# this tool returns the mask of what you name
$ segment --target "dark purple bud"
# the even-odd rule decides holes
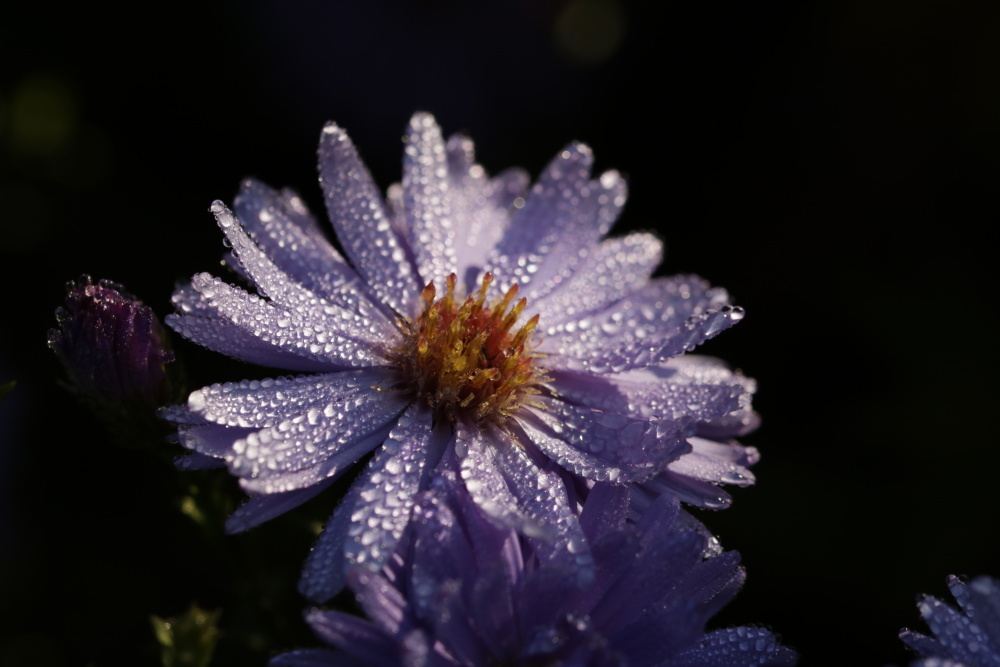
[[[154,407],[172,399],[164,365],[173,360],[173,354],[168,348],[168,338],[159,320],[152,310],[114,283],[104,280],[94,284],[89,276],[83,275],[79,282],[68,282],[65,306],[55,310],[59,328],[50,330],[47,341],[67,370],[74,389],[86,398],[101,401],[137,401]]]

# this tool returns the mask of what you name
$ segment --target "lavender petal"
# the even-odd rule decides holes
[[[455,225],[449,205],[450,201],[446,150],[440,129],[432,116],[425,113],[418,113],[411,119],[407,131],[402,187],[403,191],[403,206],[406,213],[406,222],[417,263],[417,268],[423,283],[436,282],[438,290],[444,290],[444,278],[458,270],[454,247]]]
[[[320,181],[324,191],[328,213],[339,240],[356,270],[382,301],[398,313],[407,314],[416,302],[422,287],[414,269],[406,259],[405,242],[396,235],[383,207],[382,198],[347,134],[335,124],[329,122],[322,131],[319,152]]]
[[[391,387],[395,377],[392,371],[376,368],[289,377],[281,377],[216,384],[196,390],[189,395],[187,407],[190,413],[198,415],[206,421],[228,426],[263,428],[273,426],[285,419],[308,414],[310,410],[323,408],[332,403],[345,400],[360,392],[367,392],[373,387]]]
[[[367,436],[392,423],[408,404],[408,397],[397,392],[362,392],[342,400],[335,399],[322,408],[311,408],[306,413],[285,419],[274,425],[251,433],[234,443],[227,458],[231,471],[242,478],[257,481],[265,479],[276,474],[310,468],[352,449]]]
[[[369,464],[369,469],[364,482],[357,491],[358,502],[352,515],[345,550],[348,565],[363,565],[372,570],[380,568],[391,554],[409,521],[416,494],[428,472],[436,463],[434,455],[429,456],[427,452],[436,452],[438,458],[445,444],[440,437],[435,438],[432,426],[433,413],[424,406],[415,403],[402,415]]]
[[[309,487],[281,493],[255,495],[234,511],[226,521],[225,530],[227,534],[233,534],[245,531],[269,520],[301,505],[328,488],[333,484],[336,479],[332,477]]]
[[[588,314],[606,309],[646,282],[662,259],[662,242],[650,234],[636,233],[624,237],[605,240],[599,244],[587,258],[583,260],[572,276],[553,292],[538,301],[538,305],[546,314],[546,325],[550,327],[572,321],[577,322]]]

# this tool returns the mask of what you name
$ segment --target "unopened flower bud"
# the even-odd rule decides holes
[[[154,408],[176,399],[177,387],[168,375],[166,364],[174,359],[165,329],[153,311],[117,284],[104,280],[95,283],[85,274],[80,280],[68,282],[65,305],[56,310],[58,328],[49,330],[48,343],[66,369],[72,389],[112,427],[131,427],[145,423],[155,424]]]

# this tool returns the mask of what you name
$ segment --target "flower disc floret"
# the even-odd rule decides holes
[[[486,273],[477,292],[462,300],[456,292],[457,276],[453,273],[447,277],[445,295],[436,299],[436,289],[431,282],[422,291],[423,310],[415,320],[400,318],[398,323],[403,332],[403,340],[392,356],[406,377],[406,382],[419,398],[426,401],[438,414],[452,420],[464,415],[480,425],[489,420],[501,425],[522,404],[539,392],[538,384],[548,380],[536,363],[537,356],[532,351],[532,335],[539,321],[538,313],[514,329],[528,303],[525,298],[517,299],[518,287],[515,283],[500,297],[488,304],[487,296],[494,279],[491,273]]]

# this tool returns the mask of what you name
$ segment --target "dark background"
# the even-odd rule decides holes
[[[607,0],[264,2],[210,1],[193,10],[175,2],[115,13],[81,3],[69,9],[11,4],[0,22],[0,254],[5,279],[0,317],[0,383],[17,380],[0,413],[0,665],[155,665],[149,614],[178,615],[193,601],[222,611],[219,664],[263,664],[271,652],[310,642],[290,586],[311,539],[300,527],[329,509],[320,505],[237,538],[202,537],[174,504],[188,482],[159,457],[114,446],[91,416],[54,382],[61,372],[44,342],[66,281],[84,273],[120,281],[163,315],[175,282],[216,267],[224,247],[207,207],[216,198],[230,200],[243,175],[294,187],[322,214],[313,153],[323,121],[335,120],[349,131],[382,188],[399,179],[404,124],[415,109],[433,112],[447,133],[465,131],[476,140],[479,160],[491,173],[519,164],[535,175],[566,141],[582,139],[594,147],[598,170],[617,168],[630,178],[630,201],[616,230],[655,229],[668,243],[663,273],[695,272],[728,289],[749,313],[743,323],[703,347],[757,378],[763,427],[745,441],[762,449],[757,486],[736,492],[731,510],[701,515],[728,548],[741,550],[749,577],[744,591],[717,619],[719,624],[765,623],[802,654],[802,665],[906,663],[908,655],[895,635],[901,626],[922,627],[913,601],[921,591],[944,596],[947,573],[1000,575],[997,420],[1000,394],[994,245],[1000,164],[1000,4],[969,1],[881,0],[674,3]],[[195,385],[267,375],[177,341]]]

